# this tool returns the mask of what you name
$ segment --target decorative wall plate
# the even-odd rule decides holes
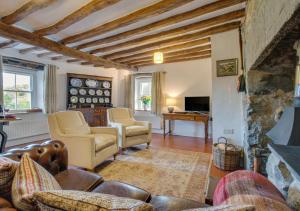
[[[91,89],[88,90],[89,95],[95,95],[95,90]]]
[[[76,78],[72,78],[70,81],[71,86],[76,87],[81,87],[82,86],[82,82],[81,79]]]
[[[92,99],[90,98],[86,98],[86,103],[91,103],[92,101]]]
[[[91,88],[96,88],[99,84],[99,82],[95,80],[89,79],[88,78],[85,82],[86,85]]]
[[[93,98],[92,101],[94,103],[98,103],[98,98]]]
[[[84,89],[79,89],[79,94],[82,95],[86,95],[87,91]]]
[[[71,103],[77,103],[78,101],[78,97],[76,96],[72,96],[70,99]]]
[[[96,93],[96,95],[101,96],[103,95],[103,91],[101,90],[97,90]]]
[[[79,97],[79,102],[81,103],[85,103],[85,98],[81,97],[80,99]]]
[[[104,98],[99,98],[99,103],[104,103]]]
[[[71,88],[70,90],[70,94],[73,95],[77,95],[78,94],[78,90],[74,88]]]
[[[105,103],[109,103],[110,101],[110,99],[109,98],[105,98]]]
[[[110,88],[111,85],[109,81],[104,81],[102,85],[104,88]]]
[[[105,96],[110,96],[110,91],[109,90],[105,90],[104,93]]]

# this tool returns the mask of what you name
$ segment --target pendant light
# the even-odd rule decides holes
[[[164,59],[163,57],[163,53],[158,51],[156,52],[154,52],[153,60],[155,64],[159,64],[163,63]]]

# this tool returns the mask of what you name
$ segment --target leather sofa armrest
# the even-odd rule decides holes
[[[0,197],[0,210],[3,211],[16,211],[16,209],[14,209],[11,203],[5,199]]]

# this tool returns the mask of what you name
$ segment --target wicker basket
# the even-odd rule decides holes
[[[213,144],[213,155],[214,165],[218,168],[225,170],[231,171],[239,169],[240,166],[241,150],[240,148],[228,143],[227,139],[225,137],[221,137],[218,139],[218,143]]]

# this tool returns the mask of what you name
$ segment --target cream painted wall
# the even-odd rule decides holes
[[[214,142],[217,141],[218,137],[223,136],[229,138],[232,143],[242,146],[243,142],[243,115],[242,104],[243,94],[238,93],[236,89],[237,76],[218,77],[216,75],[216,61],[226,59],[238,58],[239,62],[239,70],[241,73],[241,63],[239,43],[239,34],[238,30],[233,30],[231,31],[211,36],[212,50],[212,98],[213,138]],[[223,130],[233,130],[233,134],[228,134]]]
[[[0,50],[0,55],[5,56],[9,56],[27,60],[39,62],[45,64],[53,64],[59,67],[57,74],[57,109],[61,111],[66,109],[66,73],[76,73],[92,75],[104,76],[109,77],[113,77],[112,96],[112,102],[114,106],[124,106],[124,76],[129,73],[125,70],[119,70],[112,68],[107,69],[101,68],[97,68],[90,66],[83,66],[76,64],[71,64],[64,62],[53,61],[45,59],[38,58],[32,54],[19,54],[17,50],[13,49],[7,49],[5,50]],[[11,123],[10,127],[5,127],[5,131],[7,132],[9,139],[7,146],[39,140],[49,137],[48,132],[47,115],[42,113],[34,114],[19,114],[18,116],[24,120],[15,123]]]
[[[175,107],[175,111],[184,111],[184,96],[211,96],[212,86],[211,59],[205,59],[203,60],[199,60],[167,64],[157,65],[150,66],[141,68],[139,72],[145,72],[166,71],[166,93],[168,96],[176,98],[177,106]],[[183,121],[175,121],[174,128],[174,134],[179,135],[197,137],[204,137],[204,127],[202,123],[191,122]],[[154,131],[160,133],[162,132],[161,127],[161,123],[160,118],[145,112],[139,112],[134,116],[140,120],[148,120],[152,122]]]

